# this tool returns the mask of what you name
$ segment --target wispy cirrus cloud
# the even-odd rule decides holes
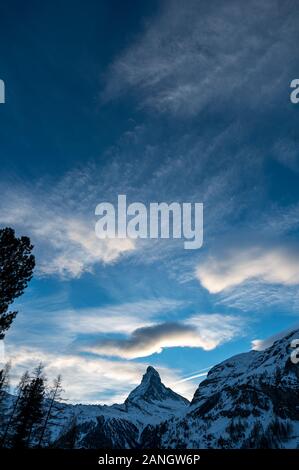
[[[180,249],[179,255],[183,253],[181,240],[175,241],[116,239],[99,240],[95,235],[94,228],[96,220],[94,213],[96,205],[104,200],[116,204],[118,194],[127,194],[129,202],[141,201],[145,203],[178,201],[205,202],[205,232],[215,230],[215,221],[222,220],[222,226],[227,225],[230,214],[236,214],[237,209],[233,195],[234,191],[238,192],[239,200],[246,197],[247,204],[249,200],[246,188],[243,192],[239,177],[240,164],[227,153],[222,150],[229,142],[231,132],[238,132],[237,127],[233,126],[219,134],[211,140],[209,132],[200,139],[194,136],[177,138],[170,146],[162,143],[151,146],[147,143],[151,130],[140,129],[136,126],[129,137],[124,137],[117,148],[111,148],[107,154],[107,161],[103,166],[98,162],[89,163],[83,168],[78,168],[66,173],[58,180],[49,182],[42,179],[28,184],[22,181],[14,179],[2,182],[2,195],[0,203],[0,225],[10,225],[20,233],[29,235],[34,245],[37,258],[36,274],[43,276],[57,276],[67,278],[77,278],[86,272],[92,272],[97,264],[112,264],[138,253],[140,262],[151,263],[162,258],[171,259],[174,251]],[[243,149],[240,155],[243,164],[247,161],[248,172],[256,178],[256,171],[253,155]],[[227,169],[220,172],[216,162],[220,149],[226,162]],[[139,155],[144,156],[141,163]],[[199,153],[203,158],[198,159]]]
[[[232,309],[262,313],[267,311],[274,310],[281,313],[284,312],[288,315],[298,316],[299,304],[299,294],[298,285],[290,286],[275,284],[271,284],[257,280],[250,280],[236,287],[222,291],[217,297],[216,302],[218,306],[225,306]]]
[[[111,338],[95,341],[88,346],[83,346],[83,350],[99,354],[105,356],[114,356],[129,359],[149,356],[153,354],[162,352],[163,349],[177,347],[186,347],[201,348],[205,350],[210,350],[240,334],[244,323],[244,319],[227,315],[212,314],[208,315],[196,315],[179,322],[165,322],[139,328],[134,331],[128,337],[115,339]]]
[[[264,105],[273,103],[273,95],[278,91],[283,79],[287,79],[286,68],[282,70],[278,63],[288,60],[290,69],[292,65],[292,58],[288,52],[293,37],[297,35],[297,24],[289,2],[285,6],[277,0],[268,0],[261,3],[256,0],[251,0],[243,4],[235,0],[227,2],[218,1],[208,4],[206,2],[190,1],[187,9],[179,0],[170,0],[160,4],[159,14],[145,25],[144,32],[124,51],[112,63],[108,72],[106,86],[102,94],[103,100],[109,100],[129,91],[137,94],[140,105],[156,111],[171,113],[177,116],[193,116],[212,103],[220,104],[227,101],[239,103],[244,100],[251,105],[255,104],[259,105],[263,97]]]
[[[96,203],[96,186],[88,186],[88,178],[93,171],[89,170],[72,172],[72,179],[69,173],[59,182],[53,185],[38,183],[34,189],[19,182],[14,185],[3,184],[2,196],[0,206],[0,216],[1,226],[10,225],[23,234],[30,236],[32,242],[35,246],[35,253],[38,261],[36,271],[41,276],[55,275],[73,278],[80,277],[82,273],[91,271],[96,263],[113,263],[123,254],[134,251],[135,247],[134,241],[130,239],[105,239],[101,240],[96,237],[94,229],[94,210]]]

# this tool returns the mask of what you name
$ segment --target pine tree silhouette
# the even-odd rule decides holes
[[[22,376],[18,385],[17,390],[16,398],[14,401],[14,403],[11,411],[10,416],[6,425],[5,428],[1,442],[1,447],[9,447],[10,445],[10,433],[12,429],[15,418],[19,403],[25,387],[29,382],[30,378],[27,370]]]
[[[61,375],[57,375],[59,376],[54,380],[53,386],[50,390],[49,396],[47,398],[47,408],[39,439],[38,446],[42,448],[45,444],[45,441],[47,437],[47,432],[49,427],[55,425],[59,425],[59,421],[61,417],[62,411],[60,406],[58,405],[61,400],[62,388],[62,380]]]
[[[15,434],[13,440],[13,447],[22,448],[36,445],[36,435],[39,430],[44,417],[45,380],[43,374],[43,366],[39,365],[35,370],[33,378],[27,383],[26,383],[21,392],[15,419],[15,426],[14,424]]]
[[[8,401],[9,381],[9,375],[11,364],[7,363],[1,371],[0,369],[0,436],[1,434],[0,443],[5,431],[5,426],[9,418],[8,415],[9,405]]]
[[[31,279],[35,263],[35,259],[31,252],[33,248],[28,237],[23,236],[19,238],[15,237],[15,233],[13,229],[9,228],[0,229],[0,340],[3,340],[6,332],[17,314],[17,311],[8,312],[9,305],[18,297],[22,294],[28,283]]]

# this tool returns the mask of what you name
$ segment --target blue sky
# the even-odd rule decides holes
[[[236,353],[248,350],[254,340],[262,340],[298,323],[299,299],[299,247],[298,240],[299,208],[298,107],[290,102],[290,82],[299,75],[295,46],[299,39],[298,15],[295,1],[281,2],[273,0],[241,2],[167,1],[130,1],[130,9],[123,1],[90,1],[84,2],[6,2],[1,4],[0,75],[6,86],[6,103],[0,107],[1,198],[0,203],[0,224],[14,227],[17,233],[29,235],[34,243],[37,264],[34,278],[23,296],[16,303],[20,312],[5,340],[7,356],[12,358],[14,378],[41,359],[50,377],[62,371],[66,395],[73,401],[109,403],[122,400],[139,380],[147,364],[157,367],[166,383],[190,398],[200,378],[183,380]],[[130,202],[204,202],[204,246],[199,250],[184,250],[181,241],[128,240],[100,241],[94,236],[95,208],[100,201],[116,202],[118,194],[126,194]]]

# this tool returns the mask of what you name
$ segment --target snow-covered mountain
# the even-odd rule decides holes
[[[299,338],[299,331],[294,331],[276,342],[270,347],[263,351],[253,351],[235,356],[214,367],[210,370],[206,379],[199,384],[192,401],[183,417],[173,418],[156,427],[148,426],[143,430],[140,440],[142,447],[183,448],[293,448],[299,447],[299,364],[294,364],[290,358],[293,350],[290,346],[293,339]]]
[[[299,364],[294,364],[290,359],[292,350],[290,346],[292,340],[299,338],[299,329],[277,341],[265,351],[252,351],[235,356],[212,368],[204,381],[199,384],[191,403],[162,384],[159,374],[154,368],[148,367],[140,385],[131,392],[123,404],[108,406],[86,405],[63,405],[64,428],[52,428],[52,436],[56,446],[63,447],[71,446],[89,448],[252,448],[277,447],[294,448],[299,447]],[[71,417],[76,420],[74,426],[70,425]]]
[[[75,422],[76,433],[75,446],[87,448],[133,448],[138,447],[141,433],[144,428],[149,425],[154,426],[173,417],[182,414],[190,404],[188,400],[174,392],[163,384],[158,373],[153,367],[149,366],[140,383],[129,395],[123,404],[107,406],[95,405],[63,405],[62,416],[65,423],[64,431],[59,427],[52,428],[52,435],[56,446],[65,447],[69,445],[70,433],[74,433],[74,426],[70,423]]]

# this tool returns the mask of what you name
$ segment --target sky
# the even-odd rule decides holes
[[[28,235],[34,245],[36,266],[33,279],[23,295],[15,303],[18,315],[5,339],[6,359],[12,359],[12,381],[14,385],[23,371],[43,361],[49,380],[61,372],[66,397],[74,403],[120,403],[139,382],[148,364],[156,367],[166,385],[190,399],[209,368],[234,354],[267,346],[270,338],[299,324],[299,189],[298,120],[299,106],[290,101],[290,82],[298,76],[299,15],[295,0],[229,1],[132,0],[128,3],[115,0],[19,2],[13,0],[0,2],[0,77],[5,83],[5,104],[0,104],[0,227],[12,226],[18,235]],[[204,206],[204,237],[202,249],[185,251],[181,240],[96,239],[95,232],[95,206],[104,201],[116,204],[118,194],[126,194],[129,202],[202,202]]]

